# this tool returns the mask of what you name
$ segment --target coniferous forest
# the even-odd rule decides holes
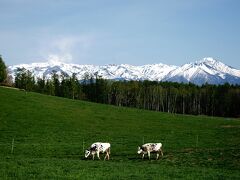
[[[227,84],[221,85],[213,85],[207,84],[200,86],[192,84],[175,83],[171,82],[141,81],[116,81],[103,79],[95,73],[94,77],[86,73],[83,80],[79,81],[74,73],[71,77],[69,77],[63,74],[59,75],[53,72],[51,79],[47,79],[41,78],[35,79],[31,72],[24,69],[18,69],[17,73],[16,73],[14,86],[18,88],[41,93],[49,95],[82,100],[119,106],[123,106],[163,112],[174,113],[200,115],[234,117],[240,117],[240,85],[231,85]]]

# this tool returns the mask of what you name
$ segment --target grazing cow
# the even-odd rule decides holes
[[[138,147],[138,151],[137,152],[138,154],[142,154],[142,159],[143,159],[145,154],[149,154],[148,155],[150,161],[150,153],[155,153],[157,154],[156,159],[158,159],[160,154],[160,152],[163,157],[162,144],[160,143],[146,143],[148,144],[143,144],[143,145]]]
[[[100,158],[99,154],[102,153],[106,153],[104,160],[107,158],[109,161],[110,155],[110,143],[106,143],[96,142],[97,143],[93,143],[86,151],[85,149],[85,158],[86,158],[91,154],[94,161],[94,157],[96,153],[99,160]]]

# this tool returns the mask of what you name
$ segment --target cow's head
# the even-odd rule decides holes
[[[137,153],[140,154],[143,152],[142,148],[139,146],[138,145],[138,149]]]
[[[90,151],[88,150],[89,149],[85,150],[85,158],[86,158],[90,155]]]

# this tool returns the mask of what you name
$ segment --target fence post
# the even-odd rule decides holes
[[[197,133],[196,140],[196,149],[198,146],[198,135]]]
[[[11,153],[13,153],[14,149],[14,137],[12,140]]]
[[[83,150],[83,154],[85,149],[84,146],[84,142],[85,144],[84,140],[84,138],[82,144]]]

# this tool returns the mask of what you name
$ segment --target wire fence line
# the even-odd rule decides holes
[[[51,147],[78,147],[84,151],[85,151],[85,148],[89,148],[87,147],[91,145],[91,143],[87,144],[85,142],[79,143],[29,143],[23,143],[17,142],[19,143],[0,143],[0,147],[1,146],[9,147],[10,151],[13,152],[15,148],[26,146],[33,146],[31,147],[37,146],[41,146],[42,148]],[[194,144],[191,144],[191,146],[185,146],[187,145],[177,148],[172,148],[172,150],[184,150],[187,148],[203,150],[240,150],[240,146],[237,147],[237,144],[236,147],[198,147]],[[116,143],[115,146],[115,148],[124,147],[127,145]],[[167,150],[174,146],[168,146]],[[137,147],[138,145],[139,144],[134,145]],[[129,146],[131,147],[135,146],[133,145]]]
[[[128,136],[125,136],[118,139],[118,141],[114,141],[113,138],[109,136],[105,136],[107,140],[113,139],[107,142],[115,145],[115,148],[120,149],[127,146],[130,147],[138,146],[142,144],[150,142],[151,143],[157,142],[156,139],[163,144],[163,149],[171,150],[169,149],[180,151],[178,150],[189,148],[201,150],[201,149],[216,150],[231,150],[240,149],[240,145],[236,145],[234,148],[233,145],[226,147],[221,147],[221,145],[213,144],[208,147],[204,145],[206,140],[205,136],[210,134],[215,131],[207,132],[203,130],[194,130],[196,131],[188,130],[179,130],[177,131],[170,131],[164,134],[161,138],[157,137],[150,136],[144,135],[146,136],[139,136],[138,138],[130,139],[128,142]],[[83,153],[87,147],[88,148],[93,142],[87,138],[81,137],[80,139],[79,136],[75,135],[70,137],[72,138],[60,139],[58,136],[55,140],[55,137],[45,139],[37,137],[18,137],[14,136],[13,138],[7,137],[8,138],[0,137],[0,147],[8,147],[11,153],[13,153],[15,149],[20,147],[29,146],[36,147],[43,146],[43,148],[66,147],[71,147],[80,148]],[[182,145],[181,139],[184,138],[184,142]],[[182,132],[181,136],[177,136]],[[155,139],[153,141],[149,139]],[[94,138],[89,138],[92,139]]]

